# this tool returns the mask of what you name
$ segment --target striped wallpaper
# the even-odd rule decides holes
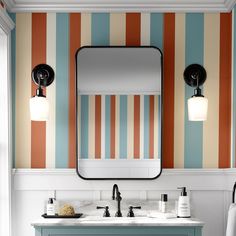
[[[160,158],[160,140],[161,130],[160,113],[161,115],[160,99],[160,95],[82,95],[78,97],[78,133],[80,142],[78,143],[79,151],[79,158],[84,159],[152,159],[156,159]]]
[[[16,23],[16,28],[12,35],[13,95],[13,110],[14,122],[13,126],[14,138],[14,165],[18,168],[74,168],[76,159],[75,120],[75,62],[74,55],[79,46],[90,45],[152,45],[160,48],[164,55],[164,87],[163,100],[164,104],[163,143],[163,168],[223,168],[235,165],[236,93],[236,67],[234,59],[236,55],[236,40],[234,26],[235,17],[234,13],[216,13],[212,14],[194,13],[179,14],[169,13],[53,13],[18,13],[12,16]],[[209,100],[209,113],[207,122],[189,122],[187,118],[187,100],[193,93],[193,89],[185,85],[182,74],[186,66],[193,63],[203,64],[207,71],[208,77],[203,89],[205,95]],[[55,82],[45,90],[50,103],[50,116],[48,122],[31,122],[29,114],[29,99],[35,92],[35,87],[31,81],[31,70],[36,64],[45,62],[51,65],[56,73]]]

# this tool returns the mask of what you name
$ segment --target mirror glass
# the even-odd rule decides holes
[[[76,54],[76,68],[77,90],[76,102],[77,110],[77,172],[79,176],[85,179],[153,179],[159,176],[161,172],[161,156],[162,92],[162,54],[158,48],[152,47],[81,47]]]

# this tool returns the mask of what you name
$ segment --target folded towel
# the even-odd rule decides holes
[[[236,236],[236,204],[231,204],[229,208],[228,215],[227,227],[226,232],[226,236]]]

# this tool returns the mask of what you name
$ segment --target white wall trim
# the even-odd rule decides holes
[[[6,34],[10,34],[11,31],[15,26],[14,22],[13,22],[6,12],[6,11],[0,8],[0,26],[2,29]]]
[[[80,11],[82,12],[86,11],[99,12],[119,12],[124,11],[135,12],[133,11],[150,12],[227,12],[231,11],[236,1],[234,0],[219,0],[215,1],[209,0],[191,0],[193,1],[185,0],[168,0],[170,1],[162,0],[96,0],[98,1],[90,0],[70,0],[66,1],[62,0],[43,0],[37,3],[33,0],[24,1],[18,0],[5,0],[8,9],[12,12],[37,12],[44,11],[51,12],[49,11],[64,12],[76,12]]]

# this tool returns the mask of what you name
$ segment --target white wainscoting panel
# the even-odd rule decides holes
[[[204,221],[205,223],[203,236],[224,236],[227,220],[227,211],[231,202],[233,185],[236,180],[236,169],[164,169],[161,176],[155,180],[135,181],[122,180],[118,181],[114,180],[104,181],[86,181],[78,177],[74,169],[15,169],[13,173],[14,188],[13,193],[13,220],[14,236],[34,236],[34,230],[30,225],[31,222],[39,217],[44,212],[46,200],[50,197],[56,196],[58,200],[90,200],[94,201],[111,199],[112,187],[114,183],[118,184],[123,199],[158,200],[161,193],[167,193],[170,199],[177,199],[179,195],[178,186],[186,186],[190,195],[192,215]]]

